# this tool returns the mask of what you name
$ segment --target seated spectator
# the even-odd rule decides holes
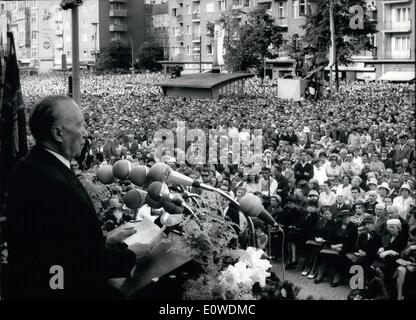
[[[379,278],[383,281],[387,288],[391,288],[393,276],[397,266],[396,262],[399,258],[401,252],[405,249],[408,239],[408,234],[402,231],[402,225],[400,219],[388,219],[387,222],[387,233],[383,234],[381,240],[380,246],[377,252],[377,257],[376,261],[371,265],[376,271]]]
[[[320,251],[320,264],[317,278],[313,281],[316,283],[320,283],[331,268],[334,268],[334,275],[331,286],[335,287],[339,285],[342,275],[347,273],[346,266],[349,265],[345,262],[347,261],[346,254],[352,251],[356,242],[358,234],[357,228],[351,221],[352,212],[345,210],[339,216],[343,218],[339,221],[335,222],[334,227],[329,235],[328,240],[325,244],[325,248]]]
[[[319,214],[319,218],[315,224],[312,231],[312,237],[306,241],[306,255],[305,262],[302,274],[303,276],[307,275],[309,279],[314,279],[317,275],[319,260],[319,253],[322,247],[327,240],[332,230],[334,224],[334,220],[332,218],[332,208],[327,206],[328,207],[323,207]]]

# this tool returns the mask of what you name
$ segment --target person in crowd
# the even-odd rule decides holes
[[[336,197],[335,193],[331,191],[332,184],[330,180],[326,180],[321,186],[321,192],[319,198],[319,202],[321,206],[327,206],[331,207],[331,206],[335,205],[336,201]]]
[[[313,165],[308,162],[308,153],[305,151],[301,151],[300,156],[300,160],[295,164],[294,169],[294,173],[296,182],[297,184],[300,180],[304,180],[309,181],[313,176]]]
[[[345,210],[338,216],[343,219],[336,222],[331,232],[328,237],[328,240],[325,244],[325,248],[320,251],[320,262],[318,274],[314,281],[315,283],[319,283],[323,280],[329,269],[334,269],[334,274],[331,286],[335,287],[339,285],[342,277],[346,272],[345,268],[347,259],[346,254],[352,252],[358,236],[358,231],[356,225],[350,221],[353,214],[351,211]]]
[[[308,276],[308,279],[314,279],[317,275],[318,268],[319,262],[319,253],[327,239],[332,230],[334,224],[334,220],[332,218],[333,214],[332,208],[328,206],[323,206],[320,212],[319,217],[314,226],[313,225],[312,236],[306,242],[306,254],[304,266],[302,274],[304,276]]]
[[[408,239],[408,231],[403,231],[401,220],[395,218],[387,220],[387,232],[382,235],[380,245],[377,254],[377,260],[372,264],[372,268],[375,269],[378,276],[383,281],[387,288],[391,287],[394,273],[397,267],[396,261],[400,258],[400,253],[405,249]]]
[[[400,189],[400,195],[394,198],[393,203],[393,205],[397,207],[399,211],[399,214],[401,218],[406,220],[409,212],[409,209],[410,205],[413,201],[412,197],[410,196],[411,194],[411,189],[409,185],[407,184],[403,184]]]
[[[409,230],[409,235],[408,242],[404,250],[402,251],[400,259],[396,261],[399,265],[397,268],[393,277],[396,282],[397,300],[404,300],[406,296],[415,297],[416,272],[416,226],[412,225]]]

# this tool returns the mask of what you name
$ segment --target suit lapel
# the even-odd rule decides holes
[[[44,162],[47,165],[53,170],[55,169],[57,171],[67,180],[68,184],[76,193],[82,200],[85,203],[89,206],[91,211],[96,212],[89,196],[75,174],[53,155],[44,149],[39,147],[35,147],[35,151],[38,155]]]

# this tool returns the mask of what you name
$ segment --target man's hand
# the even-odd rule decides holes
[[[106,245],[109,246],[118,244],[122,242],[127,238],[135,233],[136,233],[136,229],[131,224],[127,224],[122,226],[121,226],[109,232],[107,235]]]

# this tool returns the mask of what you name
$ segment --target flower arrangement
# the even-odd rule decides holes
[[[198,276],[185,282],[183,298],[187,300],[290,300],[295,299],[299,289],[292,284],[286,281],[282,283],[278,277],[271,271],[272,265],[263,250],[252,247],[244,249],[239,247],[235,224],[219,213],[222,206],[222,202],[216,202],[211,199],[208,206],[199,209],[198,220],[191,218],[185,218],[181,225],[184,233],[185,250],[194,257],[194,261],[200,266]]]

